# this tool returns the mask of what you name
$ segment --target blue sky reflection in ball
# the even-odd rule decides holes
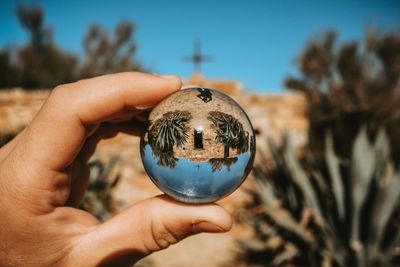
[[[216,201],[228,195],[238,188],[250,172],[255,157],[255,136],[251,123],[242,108],[230,97],[216,90],[196,87],[182,90],[175,93],[166,98],[151,111],[146,128],[141,137],[141,155],[144,167],[151,180],[165,193],[177,200],[190,203],[207,203]]]

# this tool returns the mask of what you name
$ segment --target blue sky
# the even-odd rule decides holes
[[[120,1],[89,0],[51,1],[23,1],[0,0],[0,47],[10,44],[22,44],[29,38],[17,21],[14,10],[17,3],[40,4],[46,11],[45,24],[52,27],[56,43],[65,49],[77,54],[82,54],[82,39],[90,24],[98,23],[111,32],[120,20],[130,20],[136,23],[137,29],[134,37],[138,44],[137,58],[141,60],[147,68],[154,72],[179,75],[183,78],[189,77],[193,69],[192,65],[182,61],[182,56],[192,53],[194,40],[201,40],[203,53],[213,55],[214,59],[213,63],[204,63],[202,70],[204,76],[214,79],[222,78],[241,81],[248,89],[259,92],[278,92],[283,90],[282,80],[289,74],[296,74],[295,59],[308,39],[327,29],[336,29],[340,34],[340,41],[347,41],[362,38],[367,25],[374,24],[384,31],[400,26],[400,1],[374,1],[370,0],[360,1],[296,1],[228,0],[224,1],[210,0],[197,1],[187,0],[176,0],[164,1],[160,0]]]
[[[219,170],[212,173],[212,166],[208,161],[202,162],[191,161],[185,158],[179,158],[176,164],[175,168],[171,168],[157,164],[158,160],[154,155],[150,146],[145,144],[143,162],[147,172],[153,181],[164,191],[177,197],[185,198],[189,197],[193,201],[195,197],[204,200],[214,200],[230,192],[242,183],[244,178],[243,175],[250,157],[249,151],[238,156],[237,162],[232,165],[229,170],[225,165]]]

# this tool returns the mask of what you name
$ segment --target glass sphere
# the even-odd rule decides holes
[[[255,137],[253,128],[245,112],[233,99],[219,91],[205,88],[188,88],[174,93],[162,101],[151,111],[147,125],[141,137],[141,155],[144,167],[147,173],[156,186],[168,195],[179,201],[191,203],[206,203],[213,202],[228,195],[238,188],[250,172],[255,157]]]

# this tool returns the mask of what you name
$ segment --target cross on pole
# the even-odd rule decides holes
[[[200,167],[201,167],[198,163],[195,167],[197,168],[197,170],[198,172]]]
[[[205,55],[201,53],[201,45],[200,41],[197,40],[194,44],[194,51],[192,55],[186,56],[183,57],[183,61],[190,62],[192,62],[194,65],[194,71],[200,73],[201,69],[201,63],[208,61],[209,62],[213,60],[212,56],[208,55]]]

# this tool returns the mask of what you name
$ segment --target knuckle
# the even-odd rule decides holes
[[[168,230],[164,229],[155,234],[154,239],[154,240],[157,245],[159,249],[165,249],[174,244],[178,242],[177,238],[170,232]]]
[[[49,98],[49,102],[59,104],[64,103],[67,99],[70,100],[72,95],[71,88],[69,85],[60,85],[56,87],[55,87],[52,92]]]
[[[154,216],[151,222],[151,229],[152,243],[150,246],[152,247],[152,251],[157,251],[162,250],[167,248],[171,245],[176,244],[180,239],[167,227],[166,226],[160,219],[155,219]]]
[[[167,239],[167,236],[157,236],[159,237],[154,237],[154,239],[156,246],[156,250],[162,250],[167,248],[171,245],[170,244]]]
[[[80,81],[70,84],[66,84],[60,85],[54,88],[46,104],[50,110],[69,110],[68,114],[78,112],[83,105],[82,102],[82,90],[78,90],[80,85]]]

